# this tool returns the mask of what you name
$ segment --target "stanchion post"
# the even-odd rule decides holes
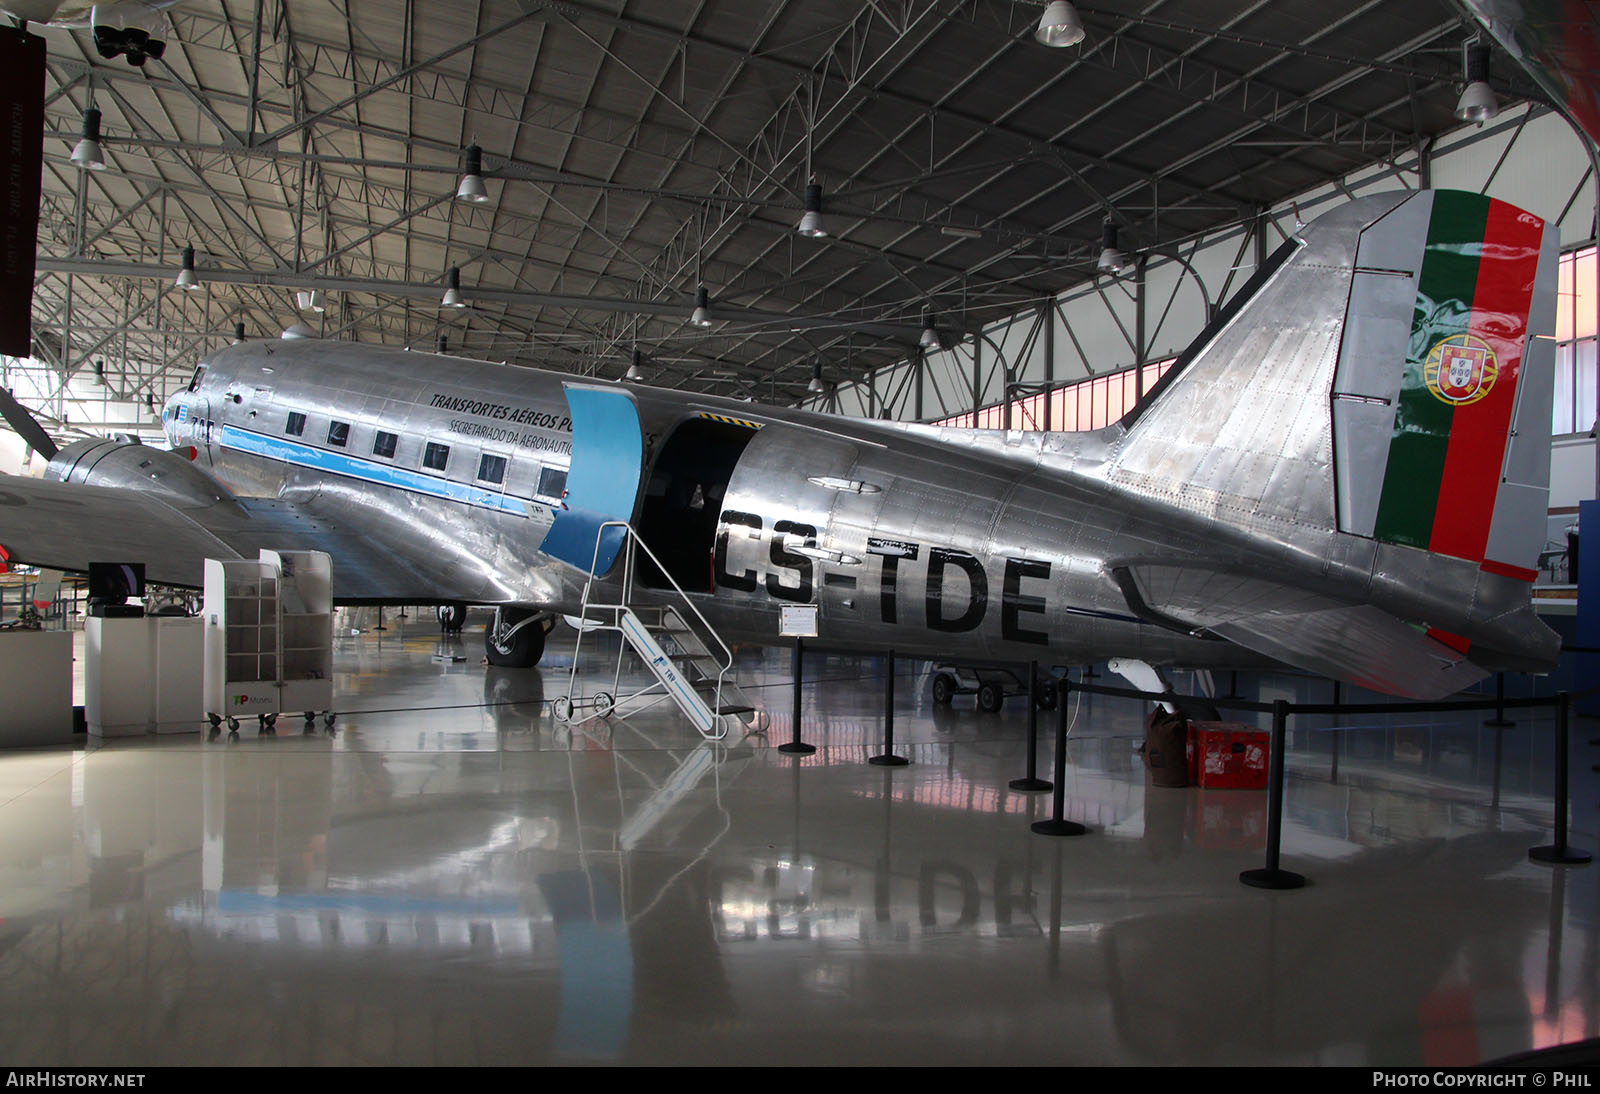
[[[1570,694],[1564,691],[1558,694],[1556,712],[1556,746],[1554,822],[1555,840],[1553,844],[1532,848],[1529,853],[1530,860],[1553,865],[1572,865],[1588,863],[1592,860],[1592,853],[1568,845],[1567,841],[1569,732]]]
[[[1058,698],[1054,766],[1054,790],[1052,818],[1035,822],[1030,827],[1036,833],[1054,836],[1076,836],[1085,834],[1088,830],[1084,825],[1064,819],[1064,784],[1067,722],[1071,686],[1070,679],[1061,680]]]
[[[1505,694],[1505,677],[1504,672],[1496,673],[1496,704],[1495,717],[1484,722],[1484,726],[1499,728],[1511,727],[1516,724],[1514,720],[1508,720],[1505,716],[1504,706]]]
[[[796,637],[792,661],[793,692],[792,713],[792,738],[790,742],[778,746],[779,751],[790,754],[809,755],[816,751],[816,746],[801,742],[801,720],[803,673],[803,640]]]
[[[892,649],[886,654],[887,674],[885,693],[885,732],[884,753],[867,758],[870,764],[888,767],[904,766],[909,763],[909,759],[894,754],[894,707],[895,685],[895,655]]]
[[[1280,869],[1281,834],[1288,702],[1279,698],[1273,702],[1269,788],[1267,854],[1264,868],[1240,872],[1240,879],[1243,884],[1266,889],[1294,889],[1306,885],[1305,876]]]
[[[1038,688],[1039,684],[1038,662],[1030,662],[1029,670],[1028,695],[1029,714],[1027,744],[1026,777],[1010,780],[1009,789],[1025,792],[1042,792],[1051,790],[1052,784],[1037,777]]]

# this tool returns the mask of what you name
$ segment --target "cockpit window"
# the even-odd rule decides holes
[[[187,389],[190,393],[197,391],[206,370],[206,365],[200,365],[195,370],[188,385]]]

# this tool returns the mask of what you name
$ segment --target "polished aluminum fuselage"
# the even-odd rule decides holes
[[[1251,664],[1265,659],[1227,642],[1202,639],[1141,613],[1116,571],[1148,560],[1272,576],[1296,587],[1362,600],[1381,593],[1425,618],[1467,626],[1465,615],[1412,583],[1405,566],[1379,566],[1381,545],[1323,530],[1269,537],[1113,482],[1121,428],[1082,434],[971,432],[838,417],[620,384],[636,403],[644,438],[644,483],[665,439],[684,421],[709,413],[745,421],[755,428],[727,484],[715,541],[702,544],[715,588],[690,595],[717,628],[736,641],[779,642],[779,609],[790,602],[817,605],[820,644],[934,656],[1083,663],[1116,655],[1191,665]],[[312,520],[322,516],[361,537],[394,565],[369,573],[335,561],[335,595],[348,600],[405,602],[451,600],[575,610],[587,575],[539,550],[561,498],[538,493],[541,477],[568,468],[571,449],[563,375],[377,347],[306,340],[239,345],[217,354],[167,411],[171,439],[201,449],[197,460],[239,495],[278,497]],[[449,465],[416,488],[422,450],[430,443],[450,446]],[[475,481],[484,454],[507,459],[504,485],[487,489]],[[297,455],[275,450],[290,413],[305,416]],[[335,422],[349,427],[334,466],[306,449],[326,450]],[[392,458],[372,456],[379,431],[397,437]],[[382,482],[389,465],[406,467],[411,485]],[[1449,569],[1433,563],[1433,585]]]
[[[1155,552],[1169,558],[1203,532],[1192,519],[1120,502],[1102,477],[1109,437],[1098,435],[974,434],[817,414],[641,387],[631,388],[644,434],[646,471],[672,429],[705,411],[757,425],[728,483],[717,540],[703,545],[716,577],[714,591],[689,594],[719,629],[738,641],[777,641],[779,608],[788,602],[818,605],[821,644],[982,658],[1076,661],[1116,654],[1199,664],[1237,662],[1242,651],[1139,621],[1107,569],[1111,559]],[[576,609],[587,574],[539,551],[560,497],[538,494],[539,478],[571,461],[563,375],[366,346],[306,340],[239,345],[210,358],[194,385],[167,407],[172,442],[199,448],[198,462],[239,495],[276,497],[358,532],[396,562],[393,573],[365,574],[335,567],[336,595],[357,600],[456,600]],[[430,443],[449,445],[449,467],[435,477],[465,498],[382,483],[358,465],[419,467],[419,453]],[[273,450],[291,413],[305,416],[296,446],[324,450],[334,422],[349,426],[339,456],[355,474]],[[480,490],[474,480],[484,453],[508,459],[504,489]],[[398,437],[393,458],[372,457],[379,431]],[[1215,528],[1204,543],[1212,555],[1221,544]]]

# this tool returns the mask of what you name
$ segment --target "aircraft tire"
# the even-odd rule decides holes
[[[945,673],[935,674],[932,684],[932,699],[935,704],[944,705],[951,703],[955,692],[955,683],[951,676]]]
[[[1042,711],[1055,711],[1059,701],[1059,692],[1057,683],[1053,678],[1044,677],[1039,680],[1036,690],[1036,707]]]
[[[977,698],[978,709],[984,713],[992,714],[997,713],[1001,710],[1004,702],[1004,691],[998,684],[987,683],[980,686]]]
[[[537,622],[522,627],[505,643],[498,642],[495,636],[495,627],[493,621],[485,628],[485,647],[487,660],[490,665],[499,667],[522,668],[532,667],[538,663],[544,650],[546,629]],[[503,608],[500,613],[508,626],[519,622],[532,613],[525,609]]]
[[[437,613],[442,632],[447,634],[460,632],[465,621],[467,613],[467,605],[460,603],[447,603],[438,605]]]

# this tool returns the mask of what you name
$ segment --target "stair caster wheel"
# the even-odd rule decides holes
[[[209,731],[208,738],[214,740],[220,733],[220,728],[222,720],[220,716],[213,713],[208,713],[207,718],[209,725]]]
[[[337,717],[336,712],[329,711],[324,714],[324,725],[331,731],[335,723]]]
[[[615,706],[615,701],[610,694],[602,691],[596,694],[593,700],[596,716],[609,718]]]
[[[237,718],[233,716],[229,716],[226,720],[230,733],[237,734],[239,727],[239,723]]]
[[[258,734],[271,734],[275,735],[275,730],[276,714],[269,715],[258,715]]]
[[[552,715],[557,722],[566,722],[570,720],[572,712],[572,704],[570,698],[566,696],[561,696],[552,701]]]

